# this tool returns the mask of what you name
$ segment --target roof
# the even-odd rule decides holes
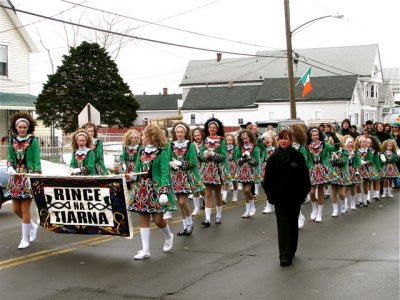
[[[29,48],[31,52],[37,52],[39,51],[37,47],[27,31],[24,26],[21,22],[14,10],[3,8],[1,9],[4,9],[11,20]],[[14,8],[14,7],[11,2],[11,1],[4,0],[0,0],[0,4],[6,7],[10,7]]]
[[[139,110],[139,111],[148,110],[178,110],[178,104],[177,100],[182,98],[182,94],[171,94],[165,95],[159,94],[161,95],[135,95],[135,98],[140,105]]]
[[[217,87],[191,88],[182,107],[182,110],[192,110],[196,109],[217,110],[225,109],[246,108],[253,108],[257,107],[254,101],[261,85],[250,85],[246,86]]]
[[[237,82],[252,82],[257,81],[261,82],[266,78],[287,78],[287,58],[283,50],[276,51],[261,51],[256,53],[258,57],[235,58],[223,59],[219,62],[215,60],[195,60],[189,61],[180,86],[188,86],[209,84],[216,83],[226,83],[230,81]],[[378,44],[367,45],[303,49],[292,50],[300,55],[300,60],[307,61],[306,63],[300,61],[294,68],[294,76],[300,77],[305,71],[309,65],[312,65],[312,76],[320,77],[324,76],[343,75],[350,75],[371,76],[376,56],[379,53]]]
[[[400,68],[384,68],[383,71],[384,80],[390,82],[388,83],[392,86],[392,90],[400,90]]]
[[[296,99],[300,99],[303,101],[337,100],[347,100],[351,99],[357,82],[358,76],[354,75],[348,76],[339,76],[311,77],[311,82],[313,90],[303,98],[301,97],[303,86],[300,82],[297,86],[295,90],[296,95]],[[272,79],[265,79],[256,98],[256,102],[262,102],[289,101],[289,95],[288,80],[285,78],[274,78]],[[295,78],[295,84],[299,79],[300,78]]]
[[[23,94],[9,93],[0,92],[0,109],[25,110],[36,110],[34,102],[36,101],[37,97],[32,95],[27,94]]]

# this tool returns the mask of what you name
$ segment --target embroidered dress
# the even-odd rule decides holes
[[[146,147],[139,150],[136,163],[136,172],[147,172],[147,174],[143,174],[136,177],[134,184],[133,191],[130,197],[127,209],[135,212],[148,214],[157,213],[162,213],[168,211],[175,211],[176,209],[174,197],[170,188],[170,179],[168,159],[166,151],[162,148],[150,147]],[[168,203],[162,206],[159,202],[159,198],[161,194],[168,194]]]
[[[350,184],[359,184],[363,182],[363,178],[362,178],[360,169],[361,165],[361,161],[360,157],[359,152],[356,151],[352,149],[353,150],[348,150],[349,155],[348,160],[348,171]]]
[[[105,168],[103,153],[103,144],[101,140],[94,138],[93,139],[93,149],[95,157],[95,173],[98,175],[107,175],[108,173],[106,166]]]
[[[370,150],[372,153],[372,163],[368,165],[368,167],[370,174],[370,180],[380,180],[382,176],[381,164],[379,156],[380,153],[379,153],[374,150]]]
[[[227,145],[227,157],[229,165],[230,171],[230,175],[232,179],[232,181],[236,181],[235,177],[236,167],[236,163],[234,158],[235,150],[237,146],[233,145]]]
[[[236,176],[235,178],[237,182],[246,183],[260,182],[260,161],[259,148],[252,144],[245,144],[241,147],[236,149],[235,155],[236,165],[237,163],[236,170]],[[250,158],[243,157],[243,155],[247,150],[250,154]]]
[[[369,180],[371,176],[370,171],[368,167],[368,165],[372,163],[372,153],[367,149],[369,148],[361,148],[357,150],[357,152],[360,157],[361,162],[360,171],[361,176],[363,179],[364,180]]]
[[[207,137],[204,142],[200,149],[200,160],[205,163],[202,172],[202,177],[203,183],[208,184],[220,185],[231,181],[229,165],[226,158],[226,144],[225,140],[221,137],[217,136],[216,138]],[[211,150],[215,152],[215,156],[211,157],[204,157],[204,150]]]
[[[340,149],[339,151],[333,152],[336,154],[336,158],[332,158],[331,164],[333,165],[334,169],[338,176],[338,177],[330,182],[330,184],[334,185],[341,186],[351,185],[352,183],[349,176],[348,160],[349,154],[347,150],[348,149]]]
[[[399,160],[399,156],[395,153],[389,150],[384,151],[383,153],[386,159],[386,161],[383,165],[383,178],[393,178],[400,177],[400,173],[396,164]]]
[[[262,162],[261,169],[261,176],[264,177],[265,175],[265,171],[267,163],[267,162],[269,158],[274,152],[276,148],[273,146],[269,146],[264,148],[263,155],[261,157]]]
[[[311,185],[318,185],[322,184],[329,183],[334,180],[336,180],[338,176],[333,167],[329,161],[331,155],[330,153],[335,149],[332,145],[319,141],[317,142],[312,142],[310,145],[306,146],[308,153],[306,161],[308,166],[310,175]]]
[[[15,136],[11,138],[9,144],[7,166],[9,167],[13,167],[17,173],[41,173],[40,153],[39,144],[36,138],[30,134],[24,137]],[[33,198],[29,179],[23,175],[15,175],[9,177],[6,189],[5,196],[14,199],[20,200]]]
[[[181,193],[185,194],[189,194],[199,192],[205,188],[201,180],[200,176],[198,172],[197,163],[197,156],[196,152],[195,145],[188,140],[182,141],[172,141],[167,150],[168,158],[169,162],[174,159],[179,161],[182,163],[182,167],[174,168],[171,167],[170,172],[172,189],[175,194]]]
[[[71,169],[72,168],[80,168],[81,170],[81,174],[79,175],[96,175],[94,168],[95,161],[95,157],[94,153],[91,149],[84,147],[86,148],[81,148],[73,152],[70,164]]]
[[[127,174],[136,172],[136,160],[137,154],[139,150],[139,145],[128,145],[123,148],[123,150],[122,154],[120,158],[121,162],[125,163],[126,167],[125,173]],[[129,177],[126,181],[130,183],[132,181]]]

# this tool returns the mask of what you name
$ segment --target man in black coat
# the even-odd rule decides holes
[[[291,146],[292,142],[292,133],[287,130],[282,130],[279,134],[278,139],[279,147],[267,162],[263,186],[269,202],[275,205],[275,210],[278,232],[279,254],[281,267],[291,265],[297,249],[298,239],[298,217],[301,205],[304,201],[311,188],[311,184],[308,170],[304,156]]]

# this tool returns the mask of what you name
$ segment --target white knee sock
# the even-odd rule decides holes
[[[216,210],[216,217],[222,217],[222,206],[220,206],[218,207],[217,205]]]
[[[227,191],[223,191],[222,196],[222,200],[225,201],[226,201],[228,192]]]
[[[200,197],[193,197],[193,199],[194,209],[199,211],[201,208],[201,206]]]
[[[149,252],[149,248],[150,232],[150,228],[148,227],[144,227],[146,228],[140,228],[140,231],[142,243],[142,250],[147,252],[148,250]]]
[[[171,232],[168,224],[163,228],[162,229],[162,230],[165,236],[165,238],[170,238],[171,236]]]
[[[211,218],[211,208],[209,208],[205,207],[205,217],[209,222]]]
[[[238,199],[238,190],[233,190],[233,195],[232,199],[233,201],[237,201]]]
[[[193,223],[192,216],[188,216],[186,220],[187,220],[187,225],[193,225]]]
[[[186,229],[188,224],[187,219],[182,219],[183,228]]]

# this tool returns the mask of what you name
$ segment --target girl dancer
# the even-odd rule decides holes
[[[260,156],[261,166],[261,174],[264,179],[266,166],[269,158],[274,152],[277,147],[277,143],[274,135],[272,131],[266,131],[262,136],[262,141],[265,147]],[[274,205],[269,203],[268,198],[266,201],[266,205],[262,213],[264,214],[268,214],[273,212],[274,210]]]
[[[198,172],[201,178],[201,175],[203,170],[204,164],[200,159],[200,151],[201,147],[203,144],[204,136],[203,129],[199,127],[197,127],[192,130],[193,143],[195,147],[198,165]],[[199,214],[201,210],[203,200],[202,200],[205,195],[205,194],[204,190],[199,191],[193,193],[193,199],[194,209],[191,216],[195,216]]]
[[[227,146],[227,158],[229,163],[230,171],[230,175],[232,179],[233,192],[232,201],[232,202],[236,202],[239,200],[237,199],[238,193],[238,184],[235,180],[235,173],[236,165],[234,157],[235,149],[237,148],[236,144],[236,140],[233,134],[229,133],[225,135],[225,139]],[[222,202],[226,203],[227,194],[228,194],[229,183],[225,183],[222,198]]]
[[[171,185],[179,205],[182,218],[183,230],[177,233],[178,236],[188,236],[192,234],[193,228],[193,223],[188,202],[188,195],[194,192],[198,192],[204,189],[204,185],[201,181],[198,171],[196,149],[194,144],[190,142],[190,128],[185,122],[176,122],[172,128],[172,141],[167,148],[167,154],[169,162],[171,178]]]
[[[222,224],[222,201],[221,188],[224,183],[228,182],[229,170],[229,166],[226,159],[226,143],[224,139],[224,127],[221,121],[216,118],[209,118],[204,125],[204,132],[206,137],[204,143],[201,147],[200,154],[200,160],[205,163],[202,173],[202,178],[206,187],[205,198],[205,220],[201,223],[205,227],[210,227],[212,191],[214,191],[216,199],[216,215],[215,224]]]
[[[337,197],[339,196],[341,203],[341,209],[342,213],[347,212],[347,204],[345,200],[344,191],[344,187],[350,185],[349,175],[347,166],[348,162],[349,154],[347,150],[344,146],[342,141],[342,137],[338,136],[340,143],[340,148],[336,151],[331,153],[331,162],[338,177],[331,182],[331,187],[332,205],[333,209],[331,217],[338,217],[338,210]]]
[[[31,192],[30,181],[23,173],[41,173],[40,148],[37,138],[33,136],[36,123],[30,115],[25,113],[18,113],[12,117],[10,129],[12,133],[9,142],[7,165],[7,173],[9,177],[8,183],[6,189],[6,197],[12,198],[13,209],[14,213],[22,220],[22,237],[18,249],[23,249],[29,247],[29,243],[35,240],[37,231],[38,225],[31,220],[30,209],[33,196]]]
[[[70,164],[70,175],[96,175],[94,167],[95,163],[95,157],[94,152],[90,149],[92,149],[91,138],[83,129],[79,129],[79,130],[72,134],[71,140],[72,138],[71,146],[73,151]]]
[[[347,135],[343,137],[344,141],[344,146],[347,150],[348,154],[348,159],[347,163],[348,169],[349,185],[344,186],[345,192],[344,191],[345,197],[350,197],[350,209],[354,210],[356,207],[356,185],[360,185],[363,181],[360,171],[361,163],[359,152],[354,149],[354,139],[351,135]],[[345,202],[344,206],[341,206],[341,213],[343,214],[347,212],[347,198],[345,198]]]
[[[372,164],[369,165],[370,175],[371,175],[370,179],[370,183],[372,183],[372,188],[370,187],[370,192],[368,193],[367,200],[368,203],[371,203],[371,198],[375,199],[379,201],[380,196],[380,192],[382,172],[380,156],[381,152],[381,145],[379,141],[374,137],[370,137],[368,140],[368,147],[372,153]]]
[[[335,145],[335,147],[325,142],[322,134],[317,128],[313,127],[308,130],[307,139],[307,159],[306,159],[310,174],[311,186],[310,196],[312,207],[311,220],[319,223],[322,222],[322,215],[324,200],[324,185],[338,178],[334,170],[330,162],[331,154],[334,150],[338,148],[338,140],[336,135],[332,135]],[[318,193],[318,199],[315,196],[316,189]],[[317,200],[318,200],[318,208],[317,205]]]
[[[362,192],[361,189],[361,183],[356,183],[357,200],[356,205],[359,206],[363,205],[366,207],[368,206],[367,197],[369,189],[371,173],[369,167],[372,163],[373,158],[372,157],[372,152],[368,148],[368,138],[363,135],[358,137],[355,141],[355,147],[356,151],[360,158],[361,163],[360,170],[360,175],[362,179]]]
[[[245,196],[246,200],[246,209],[241,218],[248,218],[254,215],[256,211],[254,200],[253,196],[251,192],[251,188],[252,184],[258,183],[260,176],[260,158],[259,149],[256,145],[256,139],[254,134],[251,130],[243,129],[239,134],[238,142],[238,146],[235,152],[235,160],[237,165],[236,170],[236,181],[242,183]]]
[[[392,191],[393,179],[399,177],[400,177],[399,171],[396,165],[400,158],[400,152],[397,148],[397,146],[394,140],[386,140],[382,145],[382,150],[381,159],[383,163],[383,176],[384,180],[383,197],[393,197]]]
[[[148,125],[144,130],[142,136],[142,147],[139,151],[136,163],[136,172],[148,172],[145,174],[131,177],[134,182],[134,188],[129,201],[128,210],[139,213],[140,232],[142,243],[142,248],[133,258],[137,260],[141,260],[150,257],[150,250],[149,246],[150,236],[150,214],[156,225],[163,231],[165,238],[163,251],[168,252],[172,249],[174,237],[169,228],[168,224],[163,218],[163,212],[176,210],[174,197],[170,188],[170,178],[167,151],[164,149],[168,143],[162,130],[157,125]]]
[[[140,135],[138,131],[133,129],[127,131],[124,135],[123,140],[123,149],[122,154],[120,157],[120,162],[125,173],[125,174],[134,173],[136,168],[136,160],[137,154],[139,150],[140,145]],[[131,182],[129,175],[127,178],[128,187],[130,188]]]
[[[88,134],[92,139],[92,150],[94,151],[95,159],[95,173],[98,175],[107,175],[108,173],[106,166],[105,168],[103,153],[103,144],[101,140],[97,139],[97,129],[95,124],[91,122],[85,123],[82,127]]]

